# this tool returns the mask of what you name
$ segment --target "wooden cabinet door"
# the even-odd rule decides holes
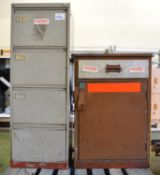
[[[86,82],[79,88],[77,108],[78,113],[76,121],[77,123],[77,142],[78,154],[77,156],[78,160],[85,160],[83,161],[92,160],[132,160],[142,160],[147,158],[146,146],[147,134],[147,123],[148,119],[147,114],[147,82],[144,81],[140,82],[123,82],[121,81],[117,82]]]

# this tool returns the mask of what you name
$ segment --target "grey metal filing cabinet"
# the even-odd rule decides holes
[[[11,91],[12,124],[11,125],[12,134],[11,167],[17,167],[56,168],[67,168],[68,164],[68,129],[69,107],[69,79],[68,75],[69,65],[69,56],[70,6],[68,3],[44,3],[40,4],[12,4],[11,44],[12,49],[11,70],[11,80],[12,84]]]

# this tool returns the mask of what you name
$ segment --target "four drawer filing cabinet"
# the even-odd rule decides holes
[[[12,125],[12,148],[11,163],[12,167],[29,167],[52,168],[67,168],[68,164],[68,127],[69,105],[68,72],[69,58],[69,38],[70,4],[47,4],[12,4],[12,16],[11,45],[12,49],[11,74],[12,89],[11,87]]]

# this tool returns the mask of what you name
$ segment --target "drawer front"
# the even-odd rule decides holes
[[[66,92],[62,90],[46,89],[41,89],[35,88],[31,89],[27,88],[29,89],[14,89],[13,92],[13,99],[12,97],[13,105],[12,103],[13,107],[12,106],[13,112],[13,123],[42,124],[65,124],[66,122],[66,114],[67,116],[66,109]]]
[[[23,162],[59,162],[66,161],[66,134],[64,130],[56,130],[44,128],[13,128],[12,135],[12,161]]]
[[[12,60],[12,78],[13,86],[29,86],[54,85],[60,85],[65,86],[66,84],[66,76],[67,58],[66,51],[63,49],[14,49],[14,57]]]
[[[78,63],[79,68],[78,77],[83,79],[92,78],[110,78],[108,79],[117,78],[148,78],[149,76],[149,61],[147,60],[79,60],[79,65]]]
[[[44,10],[46,9],[38,10],[30,10],[26,9],[25,11],[21,10],[19,10],[15,11],[13,18],[13,45],[16,46],[66,46],[67,44],[67,23],[68,19],[67,18],[67,14],[65,10]]]

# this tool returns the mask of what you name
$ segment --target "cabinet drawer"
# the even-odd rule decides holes
[[[29,88],[23,89],[18,88],[13,90],[13,108],[12,106],[13,112],[13,123],[18,123],[39,124],[65,124],[66,122],[66,92],[62,90],[57,89],[44,89],[32,88],[34,89]]]
[[[12,135],[12,161],[23,162],[58,162],[65,161],[66,159],[66,135],[64,130],[56,130],[45,128],[33,128],[29,127],[27,128],[13,128]]]

